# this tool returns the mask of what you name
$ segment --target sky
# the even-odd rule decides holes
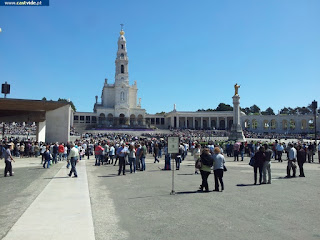
[[[110,84],[114,82],[117,45],[121,22],[124,26],[129,60],[129,73],[130,85],[136,80],[138,85],[138,97],[142,98],[141,105],[148,113],[167,112],[172,111],[175,103],[178,111],[196,111],[200,109],[216,108],[220,102],[232,105],[235,83],[241,86],[239,90],[241,108],[249,107],[255,104],[263,110],[271,106],[276,113],[284,107],[308,106],[314,99],[319,102],[320,72],[320,1],[316,0],[183,0],[134,0],[112,1],[99,0],[93,1],[71,1],[49,0],[49,6],[35,7],[12,7],[0,6],[0,83],[8,82],[11,86],[11,92],[7,98],[56,100],[60,98],[71,99],[79,112],[92,112],[96,94],[100,99],[105,77]]]

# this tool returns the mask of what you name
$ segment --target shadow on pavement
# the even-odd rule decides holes
[[[66,177],[58,177],[44,178],[45,179],[58,179],[67,178],[71,178],[68,176],[64,176]]]
[[[213,191],[206,192],[204,191],[195,190],[197,191],[188,191],[176,192],[176,194],[187,194],[202,193],[208,193]]]
[[[170,195],[170,193],[169,193],[167,194],[158,195],[150,196],[145,196],[139,197],[127,198],[128,200],[131,199],[129,200],[134,199],[149,198],[157,197],[166,196]]]
[[[254,185],[256,184],[238,184],[235,186],[240,187],[254,186],[258,186],[260,184]]]
[[[279,177],[274,179],[281,179],[279,180],[288,179],[294,179],[298,177]]]
[[[109,174],[111,175],[103,176],[97,176],[100,177],[117,177],[119,175],[117,174]]]
[[[185,174],[176,174],[179,175],[196,175],[192,173],[187,173]]]

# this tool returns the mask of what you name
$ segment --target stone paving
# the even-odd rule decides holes
[[[81,161],[78,166],[79,178],[66,178],[65,162],[61,162],[48,169],[43,169],[38,158],[18,159],[13,165],[15,176],[5,178],[1,175],[0,179],[1,193],[0,239],[320,239],[319,218],[320,209],[319,202],[320,191],[319,184],[320,163],[305,163],[305,178],[283,178],[286,174],[286,163],[272,162],[272,185],[253,185],[253,169],[248,164],[248,158],[243,162],[234,162],[232,158],[226,158],[228,171],[224,174],[225,192],[197,193],[201,179],[200,175],[195,175],[192,157],[189,155],[182,165],[180,170],[174,172],[175,180],[174,189],[177,195],[170,195],[172,188],[172,172],[159,170],[164,167],[164,158],[160,159],[160,163],[154,163],[150,154],[147,159],[147,171],[130,174],[128,165],[126,176],[117,176],[117,166],[105,165],[95,167],[93,158]],[[213,190],[213,175],[209,175],[209,187]],[[0,168],[3,169],[4,165],[1,161]]]

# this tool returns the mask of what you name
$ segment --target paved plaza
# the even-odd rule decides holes
[[[174,171],[176,195],[170,195],[172,188],[172,172],[159,170],[164,167],[164,158],[160,159],[160,163],[153,163],[152,155],[148,155],[146,171],[130,174],[128,165],[126,176],[117,176],[118,167],[109,165],[94,166],[94,156],[87,160],[81,160],[77,166],[79,178],[69,178],[65,162],[60,162],[49,169],[43,169],[40,163],[40,158],[17,158],[13,166],[14,176],[4,178],[1,173],[0,179],[1,191],[0,239],[10,240],[65,239],[174,239],[320,239],[319,217],[320,211],[320,163],[305,163],[305,178],[285,178],[287,162],[279,163],[272,160],[272,185],[253,185],[253,169],[248,164],[249,158],[245,158],[244,162],[234,162],[232,158],[226,158],[228,171],[224,174],[225,191],[204,193],[196,192],[202,180],[200,175],[195,175],[193,157],[188,154],[179,171]],[[209,176],[209,188],[213,191],[214,179],[213,174]],[[2,171],[4,167],[3,160],[0,165]]]

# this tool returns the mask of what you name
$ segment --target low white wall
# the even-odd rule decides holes
[[[46,112],[46,142],[62,142],[66,143],[66,142],[70,141],[70,127],[72,114],[72,110],[70,105],[67,105],[62,107],[55,110]]]
[[[45,142],[46,134],[46,121],[41,122],[35,123],[37,124],[37,128],[36,139],[38,142]]]

